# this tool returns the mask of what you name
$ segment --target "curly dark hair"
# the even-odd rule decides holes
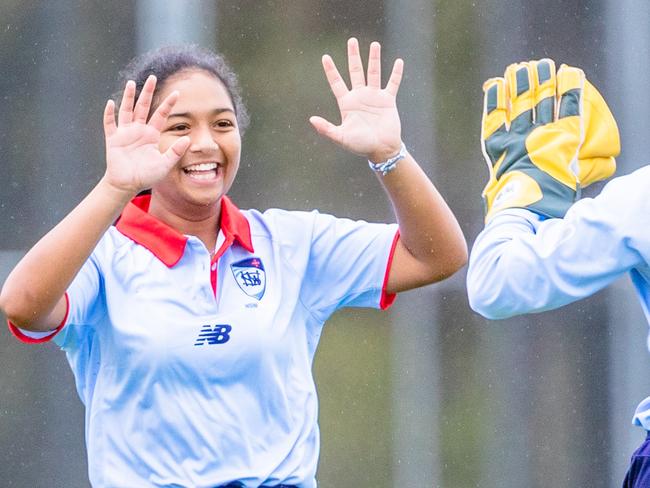
[[[153,106],[157,106],[156,92],[160,91],[169,77],[183,70],[199,69],[214,75],[225,87],[233,103],[240,132],[242,136],[250,122],[249,115],[243,102],[237,77],[233,71],[222,56],[204,48],[192,44],[176,46],[168,46],[147,52],[133,59],[119,75],[120,83],[120,90],[114,100],[121,99],[121,92],[127,80],[133,80],[136,84],[136,101],[139,96],[146,80],[151,74],[157,77],[156,91],[154,95]]]

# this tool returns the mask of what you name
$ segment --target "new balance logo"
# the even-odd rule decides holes
[[[227,343],[230,338],[231,326],[226,324],[219,324],[214,326],[208,325],[203,325],[194,345],[195,346],[201,346],[205,344],[212,345]]]

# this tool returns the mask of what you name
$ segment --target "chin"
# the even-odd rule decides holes
[[[194,206],[204,207],[208,207],[215,206],[219,205],[223,194],[218,194],[220,195],[199,198],[195,198],[191,201]]]

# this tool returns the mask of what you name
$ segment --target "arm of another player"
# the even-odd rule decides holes
[[[114,103],[109,101],[104,112],[104,124],[106,139],[107,169],[103,178],[82,202],[55,227],[34,245],[9,275],[0,292],[0,308],[11,323],[23,329],[33,331],[47,331],[56,329],[64,319],[66,311],[65,291],[90,255],[102,235],[115,220],[132,197],[161,178],[174,166],[189,144],[189,138],[181,138],[163,155],[158,149],[158,141],[161,129],[177,97],[175,93],[163,101],[147,123],[147,119],[155,86],[155,78],[151,77],[146,83],[138,100],[134,106],[135,82],[127,83],[118,118],[119,127],[115,124]]]
[[[650,183],[650,165],[629,175],[613,179],[595,199],[582,199],[569,209],[564,219],[545,219],[537,214],[523,209],[513,209],[501,212],[491,220],[477,238],[472,248],[467,277],[467,289],[471,308],[489,319],[501,319],[521,314],[554,309],[597,292],[633,268],[644,265],[650,257],[650,237],[646,234],[650,225],[650,203],[645,196]]]
[[[464,237],[455,217],[435,187],[410,154],[406,150],[404,156],[392,171],[378,176],[392,203],[400,230],[400,237],[395,250],[386,290],[391,293],[407,290],[441,280],[451,275],[464,265],[467,259],[467,249]],[[400,120],[396,105],[396,97],[402,77],[403,63],[399,58],[395,63],[387,85],[382,90],[380,75],[380,45],[376,42],[371,43],[366,81],[357,40],[353,38],[348,41],[348,62],[352,89],[348,89],[331,58],[326,55],[322,60],[325,73],[341,113],[341,124],[336,126],[320,117],[311,117],[310,121],[318,132],[341,146],[374,162],[382,162],[398,154],[402,145]]]
[[[508,67],[503,77],[486,81],[482,133],[483,150],[491,175],[483,193],[486,203],[486,226],[473,245],[467,279],[468,296],[472,308],[488,318],[503,318],[524,313],[548,310],[595,293],[626,271],[642,262],[640,255],[630,239],[646,217],[638,213],[642,188],[628,177],[615,180],[595,199],[586,199],[571,206],[583,186],[611,175],[615,167],[614,157],[619,151],[618,132],[614,119],[604,101],[579,69],[563,66],[557,72],[551,59],[514,64]],[[622,216],[635,215],[631,221]]]

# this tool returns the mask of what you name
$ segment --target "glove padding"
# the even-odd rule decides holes
[[[549,217],[562,217],[579,195],[580,188],[611,176],[616,168],[614,158],[620,151],[619,135],[615,120],[601,95],[586,79],[582,70],[564,65],[556,72],[554,62],[548,59],[510,65],[502,78],[493,78],[484,83],[484,105],[482,127],[482,149],[490,171],[490,178],[483,192],[486,206],[486,223],[499,211],[508,208],[526,208]]]

